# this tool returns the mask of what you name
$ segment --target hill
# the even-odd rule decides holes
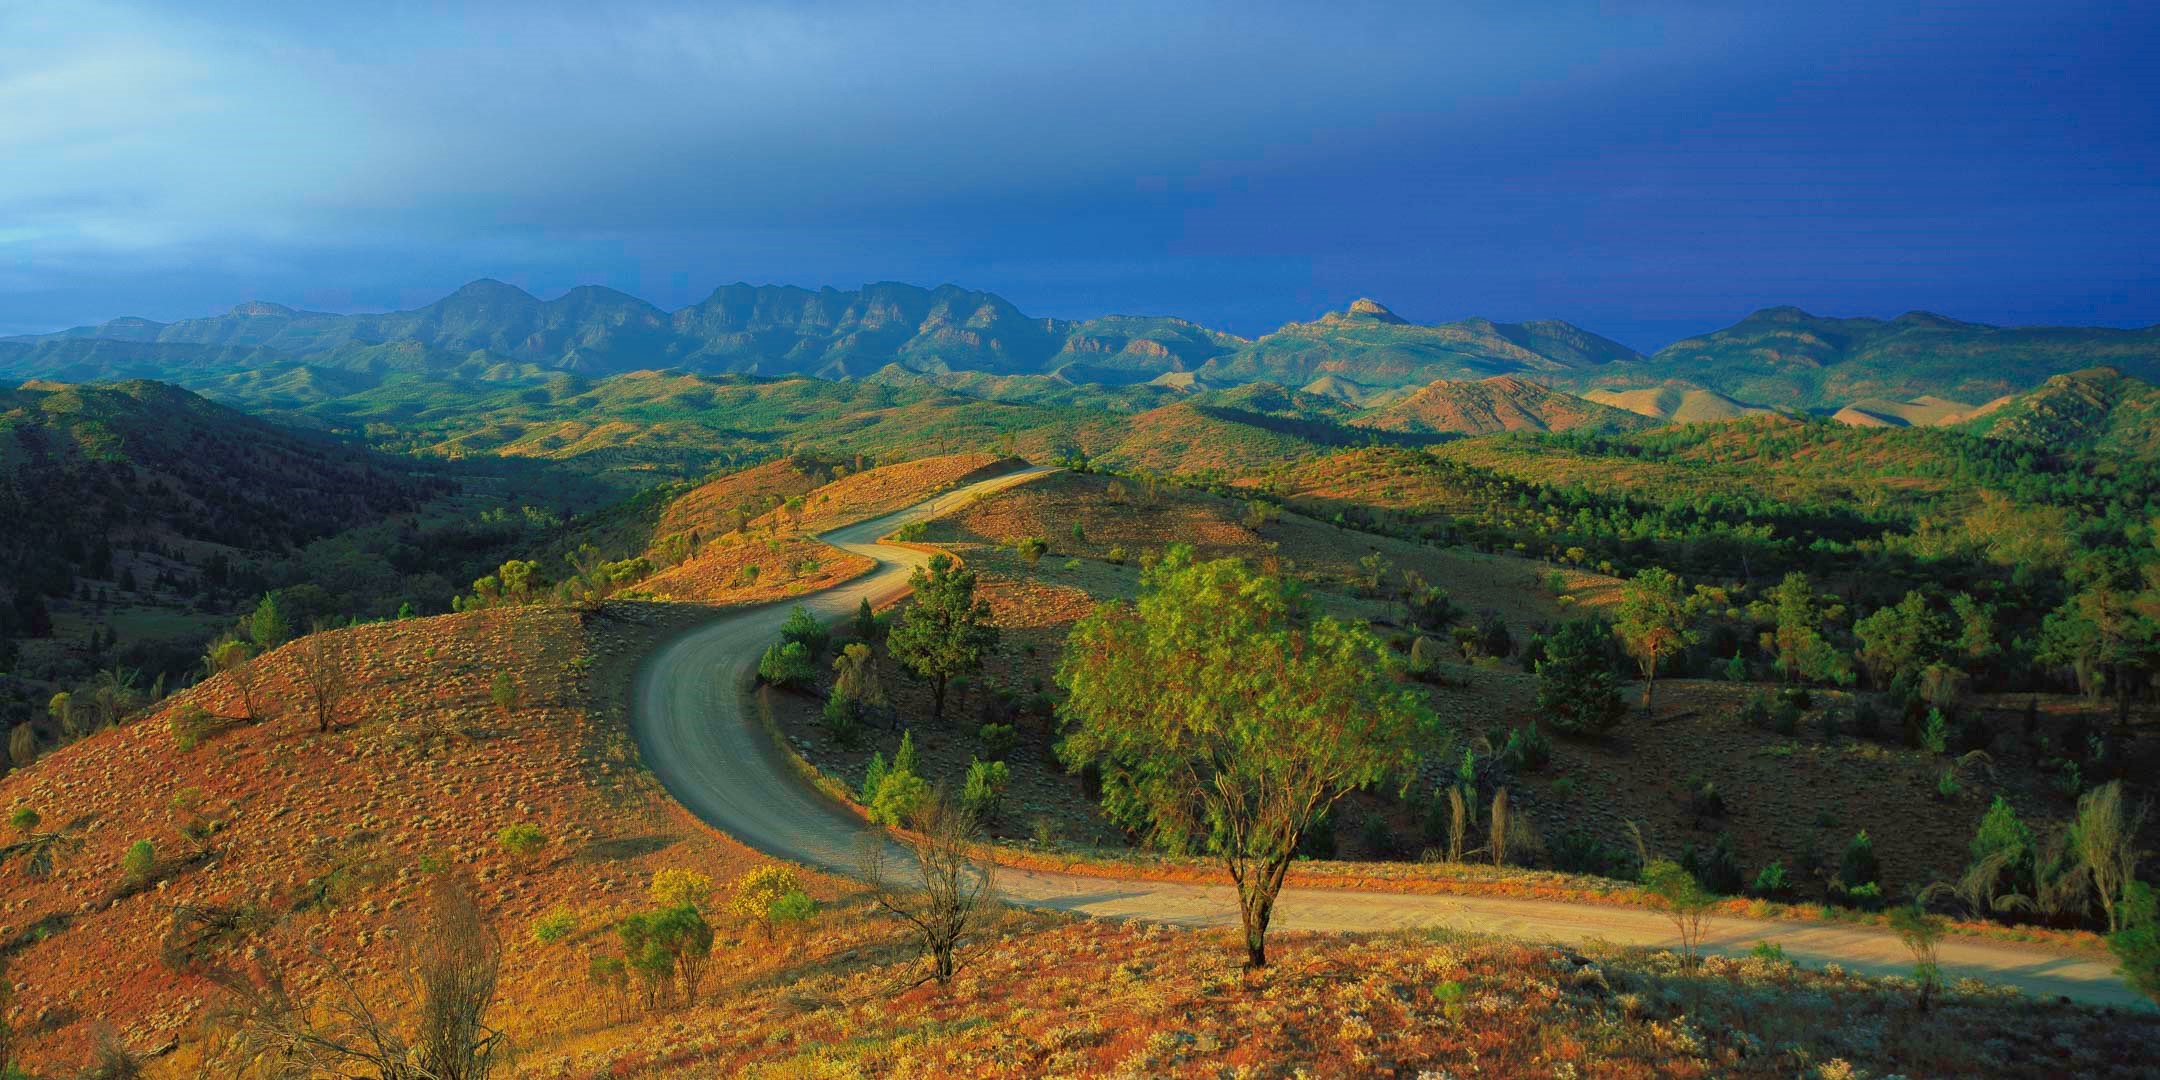
[[[449,482],[349,445],[265,423],[166,384],[137,381],[95,386],[37,384],[0,392],[0,591],[0,639],[51,632],[47,598],[70,598],[93,587],[120,604],[159,596],[178,605],[219,607],[213,595],[253,574],[253,564],[358,525],[405,513],[452,489]]]
[[[1559,431],[1578,429],[1617,432],[1654,426],[1654,421],[1627,411],[1555,391],[1517,377],[1503,375],[1475,382],[1437,381],[1388,406],[1359,415],[1352,423],[1358,426],[1396,432],[1477,435],[1520,430]]]
[[[2094,368],[2052,377],[2038,389],[2004,400],[1999,400],[1956,422],[1960,428],[1994,438],[2063,450],[2077,450],[2152,460],[2160,457],[2160,387],[2112,368]]]
[[[1269,381],[1300,386],[1333,374],[1367,387],[1417,386],[1440,380],[1478,379],[1500,374],[1593,369],[1639,357],[1630,349],[1562,322],[1499,324],[1481,318],[1431,326],[1410,323],[1376,301],[1361,298],[1344,311],[1331,313],[1314,322],[1289,324],[1199,368],[1201,377],[1233,382]]]
[[[1775,410],[1740,402],[1717,392],[1680,384],[1630,390],[1591,389],[1582,395],[1587,400],[1619,408],[1658,420],[1684,424],[1725,421],[1745,416],[1768,414]]]
[[[1860,399],[1908,401],[1931,395],[1956,401],[1985,401],[2034,387],[2054,374],[2107,364],[2147,380],[2160,377],[2160,326],[2133,330],[2084,327],[2002,327],[1962,322],[1923,312],[1911,312],[1892,320],[1819,317],[1790,306],[1761,310],[1722,331],[1674,343],[1646,359],[1585,371],[1570,385],[1622,389],[1673,380],[1699,385],[1744,401],[1800,409],[1833,410]]]

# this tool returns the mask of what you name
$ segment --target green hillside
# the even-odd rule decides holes
[[[1828,411],[1862,398],[1907,400],[1930,396],[1979,403],[2032,388],[2055,374],[2105,364],[2145,379],[2160,378],[2160,327],[2133,330],[2081,327],[1994,327],[1914,311],[1892,320],[1819,317],[1789,306],[1763,310],[1722,331],[1672,344],[1646,359],[1564,377],[1570,386],[1624,389],[1680,379],[1751,403]]]
[[[2160,457],[2160,387],[2112,368],[2094,368],[2052,377],[2038,389],[1991,405],[1956,426],[1993,438],[2053,448],[2072,449],[2151,460]]]

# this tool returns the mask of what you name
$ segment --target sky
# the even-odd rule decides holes
[[[577,284],[606,284],[674,309],[734,280],[848,288],[879,279],[989,289],[1036,315],[1173,314],[1249,336],[1371,296],[1413,320],[1563,318],[1646,351],[1778,303],[1826,314],[1891,316],[1913,308],[1994,323],[2160,324],[2160,73],[2160,5],[2108,3],[1425,3],[948,3],[341,5],[0,0],[0,334],[40,332],[132,314],[164,320],[215,313],[252,298],[335,312],[417,307],[483,275],[550,297]]]

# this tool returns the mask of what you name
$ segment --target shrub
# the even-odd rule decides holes
[[[1005,758],[1017,744],[1018,737],[1012,724],[989,723],[983,725],[979,730],[978,735],[985,754],[989,759],[998,760]]]
[[[530,823],[517,823],[505,827],[498,832],[498,841],[503,850],[520,861],[528,860],[537,855],[548,843],[546,836],[538,827]]]
[[[1750,890],[1755,895],[1767,898],[1781,898],[1791,890],[1788,876],[1781,862],[1773,861],[1762,868],[1758,873]]]
[[[686,868],[664,868],[655,873],[648,887],[648,897],[658,908],[665,909],[690,907],[706,910],[714,885],[712,879],[704,873]]]
[[[826,628],[803,607],[798,605],[792,609],[779,631],[781,642],[802,645],[806,653],[806,659],[812,663],[823,653],[829,641],[829,634]]]
[[[1681,939],[1683,962],[1691,969],[1694,965],[1705,917],[1718,898],[1704,889],[1685,869],[1669,860],[1657,859],[1644,866],[1643,881],[1650,898],[1674,923]]]
[[[1105,560],[1114,565],[1123,565],[1128,560],[1128,554],[1122,546],[1114,546],[1108,550],[1105,556]]]
[[[1872,698],[1864,698],[1854,707],[1850,732],[1856,736],[1872,739],[1880,739],[1883,729],[1883,719],[1880,708]]]
[[[1713,782],[1707,780],[1690,792],[1688,802],[1690,812],[1698,817],[1723,818],[1728,812],[1721,793]]]
[[[853,745],[859,733],[858,726],[859,707],[854,701],[836,689],[826,700],[821,710],[821,719],[829,734],[842,745]]]
[[[33,808],[28,806],[19,806],[9,813],[8,824],[19,833],[27,834],[33,832],[42,821],[41,815]]]
[[[1787,699],[1779,702],[1771,711],[1769,721],[1770,730],[1774,733],[1787,736],[1796,735],[1803,712],[1802,707],[1791,700]]]
[[[1763,961],[1784,964],[1790,962],[1782,947],[1776,943],[1768,941],[1760,941],[1751,949],[1749,954],[1752,958]]]
[[[918,808],[928,803],[932,795],[932,789],[928,782],[913,773],[894,768],[885,774],[869,801],[868,814],[873,823],[891,826],[899,826],[905,823]]]
[[[888,766],[881,752],[875,752],[866,767],[865,777],[858,793],[858,801],[867,806],[872,801],[888,770]]]
[[[1731,834],[1725,831],[1719,835],[1711,847],[1705,852],[1699,852],[1691,845],[1684,849],[1680,864],[1705,890],[1721,895],[1737,894],[1742,890],[1745,879],[1734,850]]]
[[[2151,887],[2142,882],[2132,881],[2127,885],[2121,905],[2121,928],[2108,936],[2108,945],[2119,961],[2122,975],[2131,985],[2160,1005],[2160,906]]]
[[[1549,846],[1549,853],[1555,868],[1564,872],[1587,874],[1617,878],[1628,877],[1633,868],[1630,854],[1620,847],[1606,842],[1581,829],[1572,829],[1559,835]]]
[[[997,813],[1010,779],[1009,768],[1005,762],[973,760],[970,764],[962,793],[962,806],[979,819],[986,819]]]
[[[766,683],[784,688],[799,688],[807,685],[816,677],[812,654],[802,643],[790,641],[772,644],[763,655],[758,666],[758,677]]]
[[[852,627],[853,635],[862,642],[875,642],[882,637],[883,623],[877,616],[866,596],[860,602],[853,619]]]
[[[156,871],[156,858],[154,846],[150,840],[142,839],[134,842],[124,853],[121,865],[123,879],[129,886],[136,887],[147,885]]]
[[[1557,729],[1567,733],[1594,734],[1608,730],[1622,718],[1627,710],[1618,690],[1610,659],[1610,635],[1602,623],[1593,619],[1577,619],[1563,624],[1547,641],[1545,659],[1537,668],[1539,706]]]
[[[737,881],[728,908],[730,914],[738,919],[759,924],[767,937],[771,936],[774,903],[787,895],[802,893],[801,883],[792,870],[779,864],[768,864],[750,871]]]
[[[566,910],[557,908],[543,915],[534,921],[531,933],[534,940],[544,944],[558,944],[576,933],[577,923],[575,916]]]
[[[1439,648],[1430,638],[1420,635],[1413,640],[1409,653],[1408,671],[1414,678],[1429,679],[1437,673],[1438,667]]]
[[[1360,841],[1367,854],[1383,858],[1395,855],[1397,844],[1395,832],[1385,817],[1377,813],[1372,813],[1365,816],[1360,823]]]
[[[767,917],[768,924],[776,926],[805,923],[815,916],[817,905],[815,900],[800,889],[796,889],[773,899],[768,908]]]
[[[1499,756],[1509,767],[1521,772],[1533,772],[1541,770],[1550,762],[1551,748],[1550,740],[1540,733],[1534,719],[1524,728],[1512,728]]]
[[[1029,568],[1034,568],[1042,557],[1050,551],[1048,541],[1040,537],[1030,536],[1016,541],[1013,546],[1016,553]]]
[[[1864,829],[1854,836],[1845,849],[1841,858],[1838,882],[1849,892],[1870,884],[1880,884],[1880,867],[1871,839]]]
[[[518,693],[511,675],[507,671],[497,673],[492,683],[490,694],[491,700],[496,707],[505,713],[512,711],[518,703]]]
[[[1943,754],[1948,750],[1948,722],[1939,709],[1930,708],[1919,730],[1919,746],[1931,754]]]

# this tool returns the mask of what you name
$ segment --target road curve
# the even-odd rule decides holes
[[[827,622],[847,617],[865,597],[876,606],[904,594],[910,570],[928,560],[926,553],[877,541],[902,525],[948,511],[975,496],[1023,483],[1051,470],[1035,468],[980,481],[903,511],[824,534],[825,542],[876,561],[872,573],[797,600],[732,610],[667,642],[645,660],[635,682],[631,724],[644,761],[670,793],[701,820],[768,854],[839,873],[851,872],[871,828],[801,780],[753,717],[741,687],[797,602]],[[1560,943],[1591,941],[1669,947],[1676,941],[1672,924],[1654,911],[1634,907],[1457,895],[1430,895],[1293,887],[1282,894],[1273,925],[1287,929],[1357,931],[1434,927]],[[1104,917],[1124,917],[1185,926],[1236,925],[1236,902],[1230,887],[1012,870],[998,871],[999,891],[1010,902]],[[1954,937],[1940,945],[1939,960],[1947,978],[1975,977],[2017,987],[2030,995],[2130,1007],[2150,1006],[2117,977],[2105,959],[2037,946]],[[1907,974],[1912,961],[1894,935],[1874,927],[1719,917],[1706,922],[1704,946],[1710,952],[1739,956],[1761,941],[1774,941],[1792,960],[1874,974]]]

